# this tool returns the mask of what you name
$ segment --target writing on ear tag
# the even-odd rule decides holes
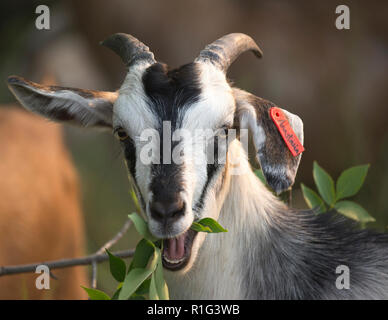
[[[294,157],[295,157],[301,153],[305,150],[294,131],[290,125],[287,118],[281,109],[276,107],[269,108],[270,115],[275,124],[279,131],[288,148]]]

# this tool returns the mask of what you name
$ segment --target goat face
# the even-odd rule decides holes
[[[185,260],[185,250],[188,256],[191,247],[184,248],[185,243],[190,246],[195,236],[194,231],[188,231],[193,221],[201,218],[204,211],[204,201],[209,193],[214,194],[214,183],[223,170],[225,162],[217,156],[226,154],[226,143],[222,143],[227,130],[233,126],[235,104],[231,89],[226,81],[224,74],[212,66],[195,62],[171,71],[159,63],[150,64],[141,64],[131,69],[119,91],[119,95],[113,107],[113,129],[118,135],[125,152],[128,168],[138,190],[138,197],[141,201],[149,223],[150,231],[159,238],[171,238],[166,243],[165,266],[175,269],[182,267]]]
[[[128,169],[143,211],[147,218],[151,232],[157,237],[165,240],[164,266],[172,270],[188,270],[195,258],[190,252],[195,241],[197,252],[200,241],[195,240],[197,234],[189,228],[194,221],[206,216],[217,218],[217,210],[207,210],[206,206],[214,204],[220,190],[227,166],[228,145],[234,141],[234,133],[227,140],[228,128],[252,129],[254,141],[263,170],[270,184],[279,192],[292,184],[300,156],[295,159],[290,158],[282,144],[264,121],[268,115],[267,109],[254,108],[243,92],[230,88],[225,75],[229,65],[243,52],[250,50],[261,57],[261,51],[251,38],[242,34],[230,34],[207,46],[193,62],[176,69],[169,71],[165,65],[156,62],[153,55],[146,46],[130,35],[116,34],[101,43],[118,53],[128,68],[128,72],[119,92],[105,92],[40,85],[17,77],[9,77],[9,87],[23,106],[53,120],[71,122],[85,126],[95,126],[111,128],[122,145]],[[276,157],[275,162],[271,158],[272,154]]]
[[[225,162],[215,157],[213,161],[208,161],[214,153],[210,154],[210,144],[215,153],[226,154],[218,151],[218,141],[223,138],[224,130],[232,127],[235,104],[231,89],[227,83],[223,74],[211,66],[205,67],[199,63],[192,63],[169,72],[165,66],[157,63],[150,65],[142,65],[130,70],[124,83],[119,91],[119,95],[113,107],[113,129],[121,140],[130,173],[138,189],[138,194],[147,215],[151,232],[161,238],[175,237],[188,229],[194,220],[201,217],[201,209],[211,181],[220,173]]]

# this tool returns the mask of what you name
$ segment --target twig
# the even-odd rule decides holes
[[[91,287],[94,289],[98,288],[97,287],[97,265],[96,261],[92,261],[92,272]]]
[[[105,253],[106,249],[110,248],[120,240],[125,234],[128,230],[132,223],[132,222],[129,218],[116,235],[110,240],[103,245],[95,254],[98,255],[104,253]],[[97,263],[94,261],[92,261],[92,272],[91,287],[95,289],[97,286]]]
[[[35,272],[37,265],[45,265],[51,270],[55,269],[72,267],[76,266],[85,265],[90,265],[93,261],[96,263],[100,263],[105,261],[109,259],[108,255],[105,252],[100,254],[93,254],[85,257],[79,258],[65,259],[43,262],[30,264],[11,266],[6,266],[0,267],[0,276],[23,273]],[[125,258],[132,257],[134,253],[135,249],[131,249],[127,250],[119,251],[112,253],[118,257]]]
[[[6,266],[0,267],[0,276],[23,273],[31,272],[35,272],[38,265],[46,265],[50,270],[50,275],[52,275],[51,270],[54,269],[72,267],[82,265],[92,265],[92,279],[91,284],[92,288],[97,288],[97,264],[104,261],[108,260],[108,256],[105,250],[111,248],[115,244],[123,237],[130,227],[132,223],[130,219],[128,219],[116,235],[112,239],[107,242],[98,250],[93,254],[82,258],[64,259],[52,261],[37,263],[21,265],[11,266]],[[134,253],[134,249],[130,249],[113,253],[115,255],[122,258],[132,257]]]
[[[118,233],[110,240],[103,245],[96,253],[96,254],[100,254],[105,252],[105,249],[109,249],[111,247],[121,239],[125,234],[128,230],[132,223],[133,222],[129,219],[128,219]]]

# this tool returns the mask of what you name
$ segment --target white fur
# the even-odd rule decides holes
[[[266,138],[265,136],[264,129],[258,124],[256,111],[253,106],[249,103],[241,99],[239,103],[240,124],[240,128],[247,129],[251,132],[256,150],[260,150],[263,146],[265,142]]]
[[[149,128],[156,128],[158,124],[157,119],[148,106],[146,97],[143,86],[142,77],[145,70],[150,64],[137,64],[130,69],[119,91],[119,95],[114,105],[113,112],[113,126],[120,126],[126,130],[131,137],[139,137],[142,131]]]

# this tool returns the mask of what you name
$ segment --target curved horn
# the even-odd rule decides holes
[[[126,65],[128,67],[134,64],[139,61],[147,61],[153,64],[157,61],[155,61],[153,53],[149,51],[148,47],[140,41],[134,37],[128,34],[121,33],[117,33],[112,35],[105,40],[100,43],[102,45],[107,47],[112,50],[119,55],[122,60]]]
[[[208,45],[202,50],[198,56],[195,61],[200,62],[208,60],[219,68],[226,73],[229,67],[235,60],[238,56],[247,51],[251,51],[259,58],[261,58],[263,54],[261,50],[255,42],[251,37],[245,34],[241,33],[231,33],[220,38],[212,43]]]

